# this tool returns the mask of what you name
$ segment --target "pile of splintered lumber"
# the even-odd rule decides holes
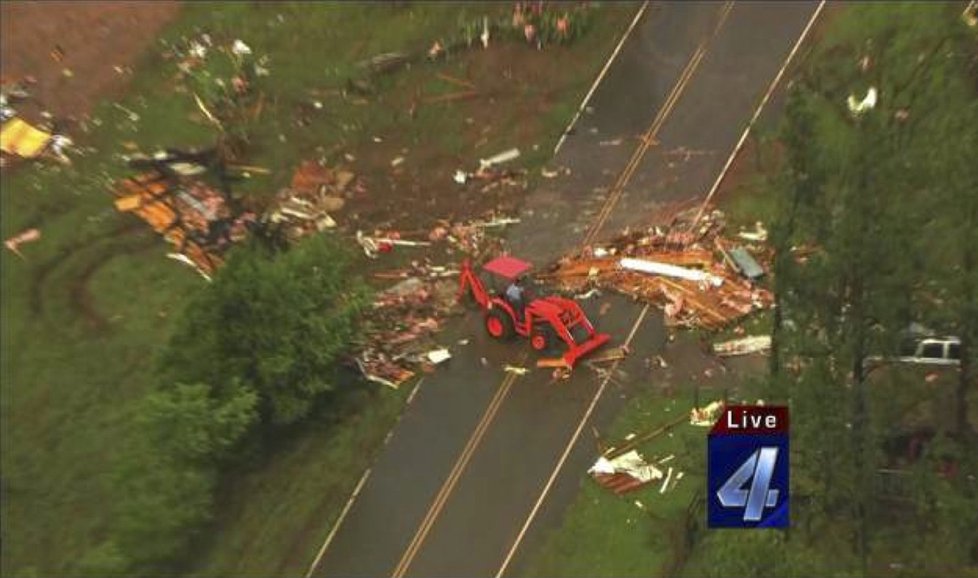
[[[595,287],[625,294],[661,307],[664,311],[668,325],[679,327],[717,329],[733,322],[757,310],[768,308],[772,305],[772,294],[740,276],[725,247],[734,243],[721,238],[725,220],[721,211],[708,211],[694,224],[695,211],[676,214],[667,225],[650,227],[645,230],[625,233],[600,246],[587,247],[578,254],[561,259],[543,277],[567,291],[579,293]],[[754,247],[759,257],[766,256],[766,249]]]

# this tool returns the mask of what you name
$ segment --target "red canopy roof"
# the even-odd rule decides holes
[[[506,255],[495,258],[487,263],[482,267],[487,272],[495,274],[508,279],[515,279],[530,269],[533,265],[514,257]]]

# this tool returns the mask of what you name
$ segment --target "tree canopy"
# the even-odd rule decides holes
[[[318,395],[334,390],[336,363],[343,354],[349,351],[357,335],[357,320],[365,302],[366,291],[361,281],[351,275],[348,256],[327,238],[317,236],[283,253],[273,252],[256,243],[235,255],[216,279],[189,305],[162,359],[161,371],[166,383],[207,383],[219,398],[241,387],[257,393],[259,414],[264,422],[275,424],[292,424],[306,416]]]

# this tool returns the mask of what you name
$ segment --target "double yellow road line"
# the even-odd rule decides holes
[[[718,33],[733,7],[734,2],[728,1],[720,9],[718,20],[711,34],[700,42],[651,124],[640,138],[640,143],[617,178],[596,220],[583,240],[582,247],[592,244],[622,196],[625,188],[636,171],[648,150],[655,142],[656,136],[680,98],[706,53],[708,44]],[[509,373],[504,378],[430,507],[392,574],[392,578],[403,578],[421,547],[470,460],[506,398],[518,375]],[[632,336],[636,331],[647,310],[645,307],[633,327]],[[588,412],[588,416],[600,394],[600,390]],[[526,360],[525,354],[520,363]]]
[[[440,513],[471,458],[497,413],[518,375],[514,373],[507,373],[490,402],[486,410],[469,439],[455,464],[436,496],[426,515],[392,574],[392,578],[402,578],[406,572]],[[524,363],[526,357],[525,353],[519,363]]]
[[[732,10],[734,2],[728,1],[721,7],[717,22],[711,34],[700,42],[651,124],[640,138],[640,142],[625,167],[616,180],[595,222],[589,230],[581,244],[582,249],[593,243],[613,210],[617,205],[624,191],[648,150],[656,141],[658,133],[686,88],[707,51],[707,46],[718,33]]]

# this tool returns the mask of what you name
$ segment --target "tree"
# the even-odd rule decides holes
[[[88,564],[96,571],[118,571],[121,564],[131,564],[140,569],[159,571],[186,553],[203,526],[211,517],[219,464],[255,420],[257,396],[247,389],[239,388],[224,401],[213,399],[208,385],[179,385],[151,394],[135,408],[134,422],[137,426],[125,455],[114,471],[114,479],[119,497],[116,507],[112,539],[88,554]]]
[[[228,399],[219,402],[210,397],[211,390],[209,386],[201,384],[189,385],[177,384],[174,388],[150,394],[144,401],[137,420],[151,438],[151,442],[156,452],[187,462],[211,464],[223,458],[228,450],[241,438],[256,419],[257,395],[246,387],[232,388]]]
[[[941,241],[918,234],[930,226],[956,223],[974,230],[971,208],[950,216],[949,207],[969,206],[975,197],[973,159],[963,149],[973,145],[973,125],[964,122],[975,95],[962,99],[964,43],[959,40],[963,30],[943,5],[856,5],[840,21],[805,68],[790,97],[784,137],[788,161],[780,182],[786,183],[781,215],[771,234],[779,256],[775,259],[775,292],[779,310],[774,326],[777,358],[772,358],[772,372],[779,371],[784,349],[806,361],[806,368],[791,393],[792,405],[815,411],[796,420],[802,466],[803,477],[812,487],[848,491],[845,501],[853,503],[857,550],[865,573],[867,568],[873,516],[875,466],[880,456],[879,432],[870,421],[867,405],[867,357],[892,350],[901,330],[913,319],[935,318],[933,302],[923,306],[920,296],[933,280],[940,279],[945,287],[958,287],[956,305],[947,308],[957,321],[973,318],[974,277],[963,273],[975,246],[974,236],[931,233]],[[832,451],[850,457],[848,466],[818,452],[817,429],[842,417],[851,432],[848,440],[839,440]],[[847,95],[864,95],[871,88],[879,92],[878,104],[865,112],[851,113],[845,103]],[[948,269],[954,273],[935,276],[933,254],[953,252],[948,243],[961,255],[960,266]],[[821,250],[802,267],[786,256],[788,246],[813,242]],[[785,314],[804,329],[795,339],[784,339],[780,322]],[[821,380],[821,390],[843,393],[830,405],[807,389]],[[958,422],[962,422],[968,370],[966,366],[958,393]],[[970,197],[954,202],[936,191],[941,187],[953,189],[955,197]],[[820,503],[829,515],[840,503],[830,499]],[[940,199],[946,206],[934,206],[932,199]]]
[[[166,383],[206,383],[214,387],[214,397],[222,398],[241,387],[257,393],[259,413],[265,423],[290,424],[305,418],[317,397],[333,390],[336,363],[356,339],[359,315],[365,305],[367,293],[362,283],[351,275],[348,255],[327,237],[312,237],[286,252],[274,252],[255,242],[237,251],[212,283],[189,304],[162,358],[162,374]]]
[[[86,552],[79,561],[78,566],[81,575],[96,578],[110,578],[128,576],[131,572],[131,562],[121,550],[115,541],[107,540]]]

